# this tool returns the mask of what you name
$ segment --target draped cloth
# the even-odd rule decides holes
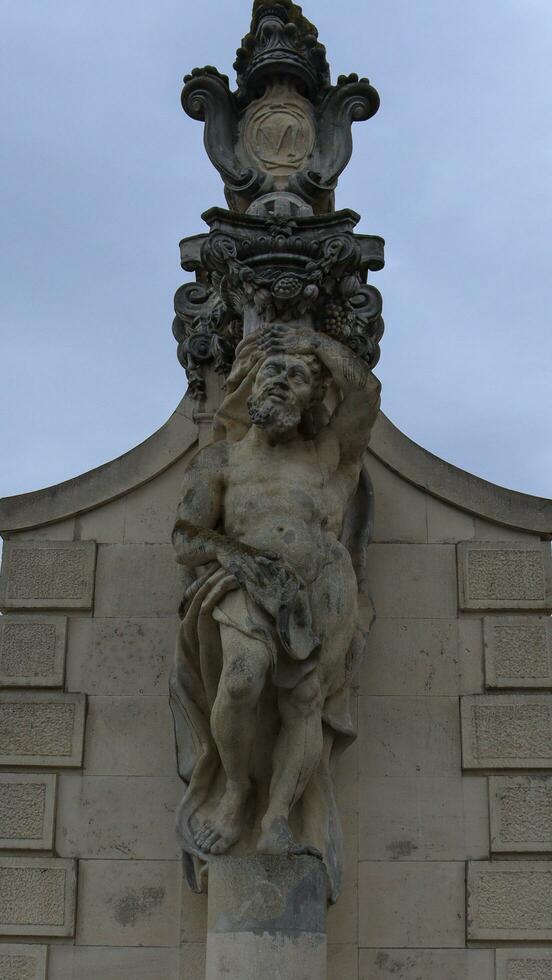
[[[191,887],[198,892],[205,887],[208,858],[196,846],[189,822],[199,810],[204,817],[214,813],[225,789],[225,775],[210,726],[210,717],[217,694],[222,668],[221,624],[262,640],[271,655],[272,672],[258,707],[254,757],[252,761],[253,790],[246,819],[246,832],[229,853],[238,854],[254,851],[261,818],[267,806],[270,777],[270,757],[278,731],[277,687],[290,687],[316,665],[316,649],[306,653],[299,642],[286,648],[276,622],[241,589],[235,577],[213,561],[187,588],[181,609],[182,617],[170,687],[170,700],[174,723],[179,774],[186,787],[177,818],[179,837],[184,850],[186,874]],[[323,753],[317,768],[290,816],[290,827],[297,840],[315,847],[321,853],[328,875],[330,901],[337,900],[343,875],[343,848],[341,827],[334,794],[333,771],[336,759],[356,735],[350,708],[350,684],[364,654],[366,634],[358,625],[338,681],[325,695],[322,711]],[[227,384],[227,394],[214,420],[215,438],[236,442],[246,434],[251,424],[246,406],[263,354],[255,347],[255,337],[247,337],[238,347],[235,365]],[[373,513],[372,488],[367,471],[362,469],[356,494],[347,509],[340,540],[349,550],[357,578],[360,598],[371,608],[366,579],[366,549],[371,538]],[[322,405],[306,423],[313,435],[328,420]]]

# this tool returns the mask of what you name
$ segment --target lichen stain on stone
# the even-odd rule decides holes
[[[391,842],[387,845],[387,849],[390,853],[392,858],[396,860],[402,857],[408,857],[416,851],[418,850],[418,846],[411,841],[407,840],[397,840]]]
[[[405,965],[403,961],[392,959],[390,955],[383,952],[379,952],[376,957],[376,964],[379,969],[393,975],[397,975],[402,970]]]
[[[131,891],[126,894],[117,902],[114,913],[114,917],[117,922],[124,927],[135,925],[138,920],[142,917],[148,917],[163,901],[165,897],[165,889],[160,887],[158,888],[149,887],[143,889],[139,892]]]

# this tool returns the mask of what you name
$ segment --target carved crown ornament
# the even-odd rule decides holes
[[[352,122],[370,118],[379,108],[379,96],[367,79],[344,75],[332,86],[325,50],[314,27],[291,0],[255,0],[251,27],[236,55],[237,91],[231,92],[228,78],[212,67],[196,69],[186,77],[181,101],[187,114],[205,123],[204,141],[208,155],[224,181],[229,212],[215,207],[203,215],[210,232],[181,241],[181,267],[196,274],[196,282],[183,285],[176,293],[173,332],[178,344],[178,357],[187,374],[190,394],[200,400],[205,394],[205,368],[209,366],[226,376],[232,367],[236,346],[243,336],[274,321],[292,321],[321,330],[348,345],[373,368],[379,359],[379,342],[383,334],[382,301],[378,290],[367,282],[368,273],[384,267],[384,241],[379,237],[353,234],[360,217],[351,210],[334,212],[334,190],[352,154]]]

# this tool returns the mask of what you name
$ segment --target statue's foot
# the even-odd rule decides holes
[[[243,830],[245,808],[247,799],[247,790],[242,789],[238,790],[227,790],[212,817],[208,818],[202,818],[201,811],[192,817],[190,824],[196,846],[203,854],[222,854],[229,850],[240,838]]]
[[[283,855],[309,855],[322,859],[322,853],[312,844],[297,842],[290,830],[288,820],[284,817],[278,817],[270,821],[263,820],[262,831],[257,843],[257,851],[264,854]]]

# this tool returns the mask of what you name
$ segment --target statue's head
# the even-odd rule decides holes
[[[293,355],[281,352],[268,354],[259,367],[248,403],[249,414],[252,422],[268,431],[276,439],[281,438],[299,426],[307,414],[311,413],[312,408],[323,401],[327,387],[327,374],[318,358],[313,355]]]

